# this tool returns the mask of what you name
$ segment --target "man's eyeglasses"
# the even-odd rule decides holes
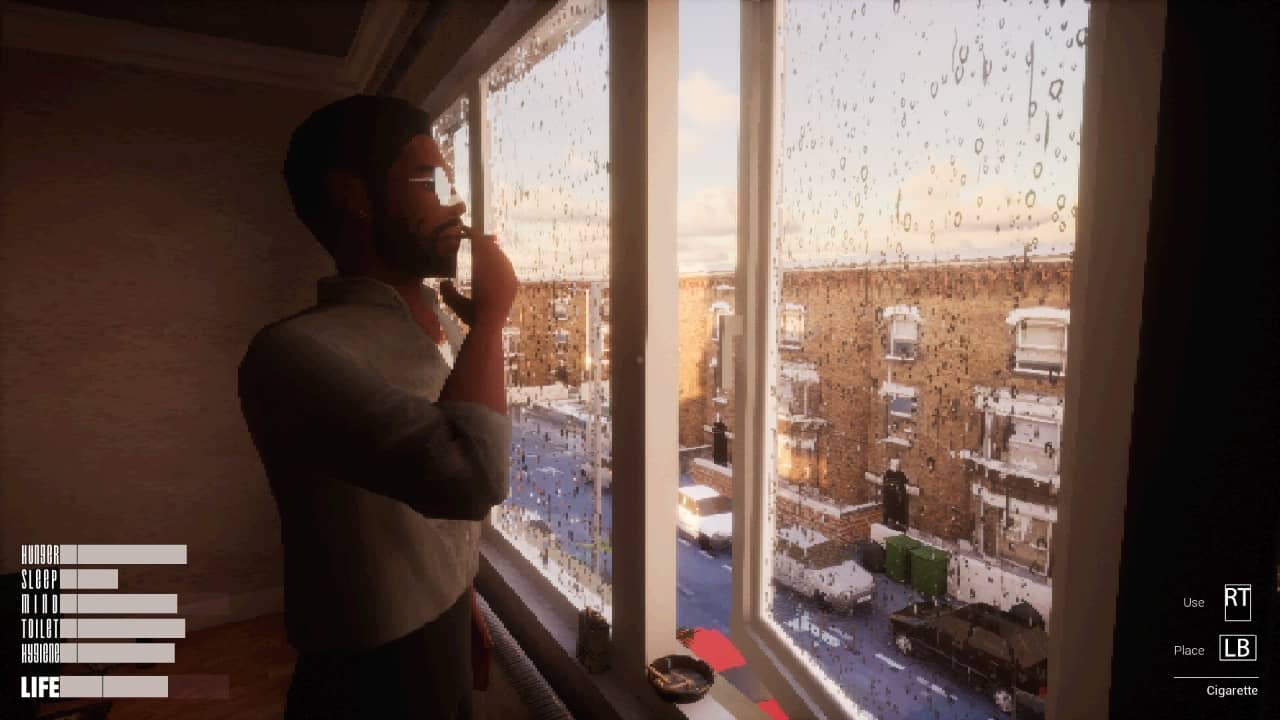
[[[430,175],[410,178],[408,182],[420,183],[436,194],[443,206],[449,206],[457,204],[462,201],[456,190],[450,182],[443,168],[434,167]]]

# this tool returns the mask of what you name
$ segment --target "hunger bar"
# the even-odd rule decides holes
[[[179,545],[60,545],[61,565],[144,565],[187,564],[187,544]]]
[[[177,594],[118,594],[98,593],[96,594],[62,594],[60,598],[61,604],[62,615],[77,614],[177,614]]]
[[[61,638],[66,639],[118,639],[153,638],[178,639],[185,638],[185,620],[180,618],[174,619],[161,618],[131,619],[102,619],[66,618],[61,621]]]
[[[83,569],[69,568],[61,570],[60,577],[60,589],[67,590],[118,590],[118,569]]]

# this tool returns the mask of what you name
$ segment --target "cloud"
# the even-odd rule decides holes
[[[677,236],[717,236],[735,234],[737,225],[737,188],[729,186],[712,186],[699,189],[692,199],[679,205],[677,212]]]
[[[678,155],[683,158],[695,154],[700,151],[704,144],[702,136],[692,129],[682,124],[678,130]]]
[[[739,100],[737,95],[729,92],[700,69],[685,76],[678,84],[678,101],[680,113],[690,119],[696,125],[705,129],[717,129],[726,128],[736,123],[739,115]]]

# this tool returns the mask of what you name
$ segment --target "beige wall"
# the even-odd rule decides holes
[[[129,590],[179,592],[181,602],[198,593],[229,593],[234,613],[272,602],[282,579],[278,519],[263,472],[238,412],[236,366],[255,329],[314,301],[314,278],[332,271],[328,259],[293,216],[280,173],[289,131],[327,98],[266,87],[153,72],[5,48],[0,66],[3,87],[0,240],[0,572],[16,569],[18,543],[187,543],[189,566],[140,568],[121,575]]]

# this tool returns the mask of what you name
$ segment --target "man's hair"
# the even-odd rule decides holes
[[[297,215],[332,255],[332,229],[335,208],[325,183],[326,175],[333,170],[347,170],[366,182],[373,202],[378,203],[384,191],[385,176],[405,146],[415,135],[430,134],[430,119],[423,110],[400,98],[360,94],[338,100],[315,111],[292,132],[283,169],[283,174]]]

